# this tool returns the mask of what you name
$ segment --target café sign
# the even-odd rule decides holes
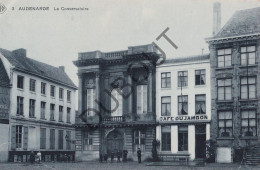
[[[159,121],[162,122],[175,122],[190,121],[195,121],[208,120],[208,116],[206,115],[197,115],[191,116],[185,115],[181,115],[179,116],[174,116],[176,117],[170,116],[163,116],[159,118]]]

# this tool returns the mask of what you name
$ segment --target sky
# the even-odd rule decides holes
[[[106,0],[79,0],[75,1],[67,0],[0,0],[7,8],[6,12],[0,15],[0,48],[11,50],[22,48],[26,48],[28,57],[55,66],[65,66],[65,71],[71,78],[76,85],[78,84],[77,69],[71,62],[77,60],[78,52],[85,52],[99,50],[105,52],[121,50],[127,50],[128,46],[142,45],[154,42],[160,46],[165,52],[167,58],[172,58],[202,54],[202,48],[204,53],[208,53],[208,46],[204,39],[212,36],[213,20],[213,3],[217,1],[209,0]],[[251,8],[260,7],[260,0],[220,0],[221,6],[221,25],[223,26],[236,10],[241,10]],[[168,26],[169,28],[166,34],[178,47],[178,49],[173,48],[166,40],[162,38],[157,41],[156,39]],[[19,7],[43,7],[50,7],[50,11],[18,11]],[[89,9],[84,11],[57,11],[53,10],[62,7],[84,7]]]

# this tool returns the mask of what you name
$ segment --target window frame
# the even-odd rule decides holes
[[[35,118],[35,106],[36,100],[32,99],[29,99],[29,117],[31,118]]]
[[[64,89],[63,88],[59,88],[59,99],[62,100],[64,99]]]
[[[189,108],[188,102],[189,104],[188,98],[189,100],[188,95],[179,95],[178,97],[177,95],[178,107],[178,115],[188,115],[189,113],[189,111],[188,106]],[[180,108],[180,103],[184,104],[188,105],[187,106],[187,114],[180,114],[179,110],[180,112],[179,106]],[[183,102],[183,101],[180,102],[179,99],[180,97],[184,98],[182,97],[187,97],[187,102]],[[182,98],[181,100],[183,100]],[[182,107],[183,107],[183,106],[182,106]]]
[[[201,113],[201,112],[198,114],[207,114],[207,110],[206,99],[206,94],[195,94],[195,115],[199,115],[196,113],[196,108],[197,102],[204,102],[205,108],[205,113]],[[197,101],[196,97],[198,97],[199,96],[204,96],[205,98],[205,100],[203,101],[199,100],[201,101]]]
[[[46,95],[46,90],[47,92],[46,87],[46,83],[42,82],[41,83],[41,93],[42,95]]]
[[[71,108],[69,107],[67,107],[67,123],[71,123]]]
[[[161,88],[167,88],[171,88],[171,72],[165,72],[161,73]],[[165,87],[163,85],[163,81],[165,81]],[[165,75],[165,77],[162,76]]]
[[[24,97],[18,96],[17,97],[17,110],[16,115],[20,116],[24,116]]]
[[[46,116],[45,118],[46,114],[46,102],[41,101],[41,119],[46,119]]]
[[[59,122],[63,122],[63,117],[64,107],[60,105],[59,106]]]
[[[256,99],[257,97],[257,77],[255,76],[244,76],[240,77],[240,99],[245,100]],[[254,98],[250,98],[249,91],[250,93],[249,89],[251,89],[248,87],[252,86],[253,84],[255,87],[255,96]],[[247,96],[246,98],[242,98],[242,86],[246,86],[247,88]],[[250,78],[254,78],[255,80],[256,81],[252,84],[249,84],[249,83],[248,79]],[[245,78],[247,79],[247,84],[242,84],[242,79]]]
[[[178,76],[178,87],[188,87],[188,71],[179,71],[177,72]],[[183,85],[183,82],[185,82],[184,80],[186,80],[186,83],[187,84]],[[187,74],[185,77],[185,72]],[[182,82],[181,80],[182,78]],[[181,74],[183,75],[180,75]]]
[[[171,126],[162,126],[161,129],[161,151],[171,151],[171,141],[172,143],[171,134]],[[170,132],[167,131],[168,129],[166,131],[162,131],[164,130],[162,129],[166,127],[170,129]],[[170,143],[167,142],[170,141]],[[165,140],[164,138],[165,135]]]
[[[64,138],[63,140],[64,136],[64,130],[58,130],[58,148],[59,150],[63,150],[64,148],[63,144],[64,146]]]
[[[18,75],[17,76],[17,88],[20,89],[24,89],[24,76]],[[21,81],[23,82],[20,82]]]
[[[71,102],[71,91],[69,90],[67,90],[67,102]]]
[[[48,129],[44,128],[40,128],[40,149],[46,149],[46,130]]]
[[[178,128],[178,151],[188,151],[189,147],[188,146],[188,137],[189,139],[188,134],[188,126],[186,125],[179,125]],[[180,135],[182,135],[182,143],[180,146]],[[185,132],[184,130],[180,130],[181,127],[185,128]],[[187,141],[187,143],[184,142]],[[181,149],[179,148],[182,147]],[[186,137],[186,141],[185,139]]]
[[[232,67],[232,48],[221,48],[216,50],[217,53],[217,68],[223,68]],[[224,66],[222,67],[219,66],[219,59],[220,57],[224,57],[223,63],[224,61]],[[229,61],[225,59],[227,58],[225,57],[229,56],[230,55],[230,61],[231,59],[230,66],[226,66],[226,61]],[[219,50],[224,50],[224,52],[222,55],[219,55],[218,52],[219,54]],[[227,49],[230,49],[231,52],[229,53],[231,54],[225,52]]]
[[[199,70],[195,70],[195,86],[199,86],[206,85],[206,69],[197,69]],[[201,76],[198,78],[200,79],[200,83],[198,84],[197,85],[196,76]],[[202,79],[201,77],[204,76],[204,84],[201,83]],[[197,75],[197,74],[196,72],[198,72],[201,74]],[[204,74],[203,74],[200,72],[204,71]]]
[[[55,88],[57,88],[53,85],[50,85],[50,95],[51,97],[55,97]]]
[[[219,110],[217,113],[218,128],[218,137],[223,137],[221,138],[226,137],[233,137],[233,130],[234,132],[233,127],[234,127],[233,122],[234,124],[233,120],[234,114],[233,116],[233,111],[231,110]],[[224,134],[225,133],[227,132],[227,128],[230,128],[232,131],[230,135],[228,136],[223,135],[225,136],[223,136],[219,134],[220,128],[223,128],[223,127],[219,127],[219,120],[225,121],[224,122]],[[225,113],[230,112],[231,112],[232,117],[230,118],[232,119],[219,119],[219,114],[223,112]],[[232,127],[227,127],[227,121],[231,121],[230,120],[232,121]]]
[[[171,96],[161,96],[161,116],[166,116],[171,116]],[[168,102],[163,103],[163,98],[170,98],[170,102],[166,103]],[[167,113],[167,108],[169,104],[170,108],[170,112],[169,115]],[[163,108],[164,104],[166,108],[165,107],[166,114],[163,114]]]
[[[55,138],[56,130],[54,129],[50,129],[50,149],[53,150],[55,149]]]
[[[233,87],[232,82],[232,78],[220,78],[222,79],[217,79],[217,100],[220,101],[231,101],[232,99],[232,85]],[[220,80],[224,80],[224,84],[226,79],[227,80],[230,79],[231,81],[230,85],[219,86],[218,81]],[[224,99],[222,100],[219,99],[219,88],[224,88],[224,94],[223,92],[224,96]],[[228,88],[229,86],[231,90],[229,91],[231,92],[230,95],[231,99],[226,99],[227,97],[226,88]]]
[[[251,136],[251,135],[243,135],[243,128],[248,128],[247,129],[248,131],[246,132],[250,132],[249,129],[250,127],[255,128],[255,132],[255,136],[257,136],[257,109],[242,109],[241,112],[241,136],[246,137]],[[249,111],[254,111],[255,115],[255,118],[250,118],[249,115]],[[247,120],[248,125],[245,127],[243,127],[242,121],[244,120]],[[248,117],[247,118],[243,118],[242,114],[243,112],[247,112],[248,113]],[[255,126],[250,126],[250,120],[253,120],[251,119],[255,120]],[[254,136],[253,134],[252,137],[253,136]]]
[[[256,45],[248,45],[244,46],[241,46],[240,49],[240,66],[246,66],[254,65],[258,64],[256,62],[257,53],[256,55],[257,50]],[[254,59],[254,64],[249,64],[249,55],[250,53],[254,53],[255,54]],[[246,56],[246,64],[244,65],[242,63],[242,54],[245,54]],[[254,46],[255,50],[253,51],[248,51],[248,47],[251,47]],[[242,52],[242,48],[246,48],[246,51],[244,52]]]
[[[32,92],[36,92],[36,80],[34,79],[30,79],[30,83],[29,90]]]
[[[134,137],[133,135],[134,139],[134,143],[133,141],[134,147],[134,151],[137,151],[138,148],[140,148],[142,152],[145,152],[145,139],[146,133],[145,135],[145,130],[134,130]]]
[[[50,104],[50,119],[51,121],[55,121],[55,104],[51,103]]]

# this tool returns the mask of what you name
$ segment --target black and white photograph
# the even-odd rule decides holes
[[[83,0],[0,0],[0,169],[7,170],[12,169],[31,170],[35,169],[48,170],[86,169],[91,170],[171,170],[252,170],[260,168],[260,0],[254,0]]]

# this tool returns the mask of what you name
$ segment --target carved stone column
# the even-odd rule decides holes
[[[133,110],[133,103],[132,105],[133,100],[133,98],[132,100],[133,96],[132,92],[133,90],[131,86],[132,86],[132,79],[131,74],[128,74],[128,83],[130,86],[128,88],[129,97],[128,98],[128,113],[131,114],[132,114]]]
[[[95,102],[95,109],[99,112],[100,111],[98,103],[99,101],[100,103],[100,75],[97,71],[96,76],[95,84],[96,88],[96,99],[98,102]]]
[[[153,90],[152,83],[153,85],[152,80],[153,82],[152,74],[152,70],[149,70],[148,81],[148,113],[152,113],[153,109],[152,108],[153,97],[152,90],[153,92],[152,88]]]

